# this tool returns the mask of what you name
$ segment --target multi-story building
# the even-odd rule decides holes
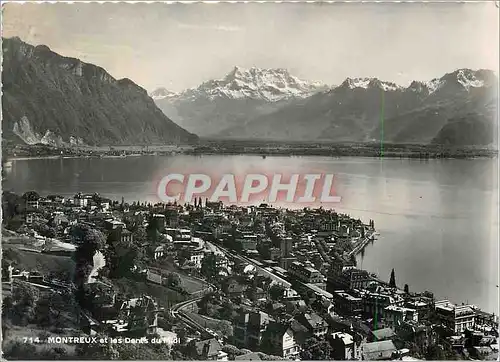
[[[402,307],[404,304],[404,300],[397,294],[392,293],[387,290],[381,289],[377,291],[363,290],[361,294],[363,303],[363,312],[371,316],[382,316],[386,307],[391,306],[398,306]]]
[[[258,349],[262,341],[263,336],[266,329],[271,320],[268,314],[260,311],[258,312],[251,312],[248,319],[247,328],[247,345],[250,350]]]
[[[301,281],[305,283],[316,284],[324,284],[325,280],[324,276],[317,270],[309,266],[304,265],[303,263],[297,262],[292,262],[288,269],[289,274],[296,277]]]
[[[394,305],[390,305],[384,309],[384,319],[388,326],[398,332],[399,327],[404,322],[413,322],[418,323],[418,312],[414,309]]]
[[[302,313],[297,316],[297,320],[309,330],[311,334],[317,337],[322,337],[326,335],[328,331],[328,323],[322,318],[318,314],[314,313]]]
[[[233,336],[235,344],[239,347],[243,347],[247,345],[247,340],[248,336],[247,331],[250,314],[248,313],[243,313],[239,314],[238,318],[235,324],[234,323]]]
[[[152,221],[155,225],[158,231],[160,232],[164,232],[166,225],[166,216],[162,214],[154,214],[153,217]]]
[[[129,333],[140,334],[152,334],[156,333],[158,320],[158,314],[159,310],[157,305],[153,298],[148,296],[142,296],[138,298],[134,298],[119,302],[116,304],[118,315],[112,319],[101,320],[103,325],[109,325],[114,334],[125,334]]]
[[[168,224],[169,227],[177,227],[179,223],[179,215],[178,206],[176,205],[169,205],[166,207],[165,214],[165,228]]]
[[[201,269],[202,261],[204,257],[204,253],[202,249],[200,248],[193,248],[191,249],[190,250],[190,255],[189,260],[197,269]]]
[[[476,309],[476,325],[492,327],[495,329],[498,329],[498,316]]]
[[[362,312],[363,308],[362,298],[358,296],[353,295],[343,290],[337,290],[332,293],[335,309],[339,314],[356,315],[360,314]]]
[[[280,267],[286,270],[288,270],[290,267],[290,265],[298,260],[296,257],[288,257],[286,258],[280,258]]]
[[[455,333],[462,333],[466,330],[472,330],[475,325],[476,313],[473,307],[469,305],[462,305],[458,306],[452,303],[448,300],[443,300],[435,303],[435,311],[438,317],[442,324]]]
[[[216,239],[220,238],[224,234],[226,234],[230,232],[233,228],[233,226],[231,222],[225,219],[224,219],[219,222],[218,222],[213,231],[213,234]]]
[[[120,238],[121,242],[126,243],[131,243],[133,240],[133,235],[130,231],[126,229],[122,229],[120,233]]]
[[[290,237],[284,237],[286,238],[281,238],[280,243],[280,247],[281,257],[289,257],[293,249],[293,239]]]
[[[413,309],[417,312],[420,320],[425,319],[428,315],[431,309],[433,309],[433,301],[426,298],[417,298],[410,300],[406,300],[405,305],[405,307]]]
[[[370,283],[374,282],[378,282],[376,278],[366,271],[362,270],[352,267],[343,267],[339,262],[334,262],[327,276],[327,288],[334,290],[351,290],[355,289],[360,290],[365,289]]]
[[[338,221],[332,218],[327,218],[329,219],[323,219],[319,224],[319,231],[322,232],[332,232],[337,230],[337,223]]]
[[[283,323],[271,321],[268,326],[265,333],[265,341],[269,343],[263,343],[266,353],[286,358],[290,358],[298,355],[300,350],[295,338],[293,329],[291,328],[290,323]]]
[[[358,345],[356,344],[352,335],[344,332],[335,332],[331,334],[331,338],[330,342],[332,346],[333,352],[332,350],[334,360],[355,360],[359,359],[360,349]]]
[[[237,237],[236,238],[236,243],[240,245],[240,246],[243,251],[252,250],[256,250],[257,244],[257,236],[252,234],[244,234]]]
[[[218,211],[223,207],[223,203],[220,201],[214,202],[206,200],[205,207],[210,209],[214,211]]]
[[[192,238],[191,231],[188,229],[177,229],[175,234],[174,237],[174,242],[179,241],[187,242],[191,242]]]
[[[111,231],[119,229],[123,229],[125,228],[125,224],[122,222],[118,220],[113,219],[109,219],[104,221],[104,225],[106,230]]]
[[[229,266],[229,262],[227,258],[223,255],[214,253],[213,252],[205,253],[204,259],[203,257],[202,262],[202,272],[205,276],[209,277],[216,276],[222,273],[227,275],[227,271]]]
[[[76,194],[73,198],[73,204],[79,207],[87,207],[89,203],[92,198],[92,196],[88,195],[84,195],[80,193],[78,194]]]
[[[165,246],[163,245],[160,245],[156,246],[152,246],[150,249],[150,253],[154,260],[157,260],[162,258],[165,254]]]
[[[221,343],[214,338],[211,339],[195,342],[195,348],[192,348],[193,356],[199,359],[214,361],[228,361],[228,354],[222,351],[222,347]]]

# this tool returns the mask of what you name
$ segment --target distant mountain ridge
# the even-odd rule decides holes
[[[309,82],[298,79],[283,69],[235,68],[222,79],[205,82],[199,86],[179,93],[171,92],[163,88],[154,91],[151,95],[162,110],[185,128],[202,136],[243,139],[328,141],[337,142],[356,142],[379,141],[382,136],[386,142],[403,143],[434,143],[459,144],[488,145],[495,142],[494,132],[488,132],[497,128],[496,105],[498,81],[493,71],[483,70],[459,69],[426,82],[415,80],[407,87],[374,78],[347,78],[340,85],[333,87],[317,82]],[[472,137],[467,135],[472,128],[480,135]],[[466,116],[478,122],[463,121]]]
[[[461,144],[488,145],[496,142],[495,133],[485,131],[497,129],[496,108],[498,93],[498,81],[493,71],[481,70],[460,69],[428,82],[413,81],[408,87],[402,87],[390,82],[381,81],[376,78],[347,78],[342,84],[327,91],[315,94],[305,99],[291,102],[271,113],[250,119],[239,125],[223,130],[218,136],[225,138],[241,138],[279,140],[315,140],[339,142],[355,142],[378,141],[383,137],[384,141],[394,143],[419,143],[424,144],[440,142],[446,139],[446,144]],[[469,133],[472,127],[462,128],[466,123],[454,123],[454,127],[446,124],[450,121],[464,116],[482,120],[472,128],[482,137],[468,137],[462,133]],[[453,128],[453,132],[442,130],[445,126],[449,129]]]
[[[250,118],[254,118],[275,111],[289,102],[298,99],[304,99],[318,92],[327,90],[328,86],[319,82],[314,82],[302,80],[292,75],[286,69],[263,69],[254,67],[247,69],[236,66],[221,79],[211,80],[205,82],[198,86],[176,94],[161,87],[150,94],[160,108],[175,121],[183,127],[202,136],[211,136],[216,135],[226,128],[238,125]]]
[[[3,119],[3,138],[30,144],[41,143],[56,145],[65,145],[77,143],[98,144],[192,143],[198,140],[197,136],[186,131],[173,122],[158,109],[145,90],[129,79],[115,79],[101,67],[83,62],[78,59],[65,57],[54,52],[44,45],[32,46],[15,37],[2,39],[3,55],[3,69],[2,73],[3,89],[2,101]]]

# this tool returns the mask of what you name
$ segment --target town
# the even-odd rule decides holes
[[[438,299],[429,291],[412,291],[409,285],[398,285],[395,270],[385,279],[357,267],[356,256],[377,237],[374,220],[364,221],[324,208],[288,210],[265,204],[244,207],[196,198],[191,204],[128,202],[108,199],[98,194],[78,194],[71,197],[39,194],[31,190],[23,195],[3,192],[2,259],[2,328],[4,357],[8,359],[103,359],[237,360],[419,360],[428,359],[496,360],[498,356],[498,317],[474,306]],[[106,343],[71,343],[72,339],[95,338]],[[126,343],[139,339],[150,343]]]

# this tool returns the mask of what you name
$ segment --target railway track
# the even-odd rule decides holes
[[[187,307],[201,300],[203,296],[181,302],[176,304],[171,308],[169,312],[172,317],[181,321],[192,328],[200,332],[204,338],[217,338],[219,337],[214,331],[209,331],[204,327],[194,320],[187,315],[184,311]],[[214,285],[210,284],[207,290],[209,292],[217,290]]]

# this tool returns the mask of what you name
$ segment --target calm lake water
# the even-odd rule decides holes
[[[293,157],[219,156],[177,156],[153,156],[107,159],[59,159],[17,160],[7,174],[4,189],[20,193],[34,189],[41,194],[56,193],[69,196],[79,192],[96,193],[119,201],[122,196],[128,201],[157,201],[156,188],[159,179],[169,173],[205,172],[215,174],[231,172],[242,175],[251,172],[288,172],[307,173],[312,170],[335,174],[335,190],[342,200],[335,208],[367,222],[371,218],[380,234],[379,239],[367,247],[363,256],[358,258],[358,264],[363,268],[376,273],[383,279],[389,279],[391,268],[395,269],[397,285],[408,283],[410,290],[418,291],[431,290],[439,298],[447,298],[457,303],[466,302],[473,303],[486,310],[498,314],[498,159],[448,160],[413,160],[357,158]]]

